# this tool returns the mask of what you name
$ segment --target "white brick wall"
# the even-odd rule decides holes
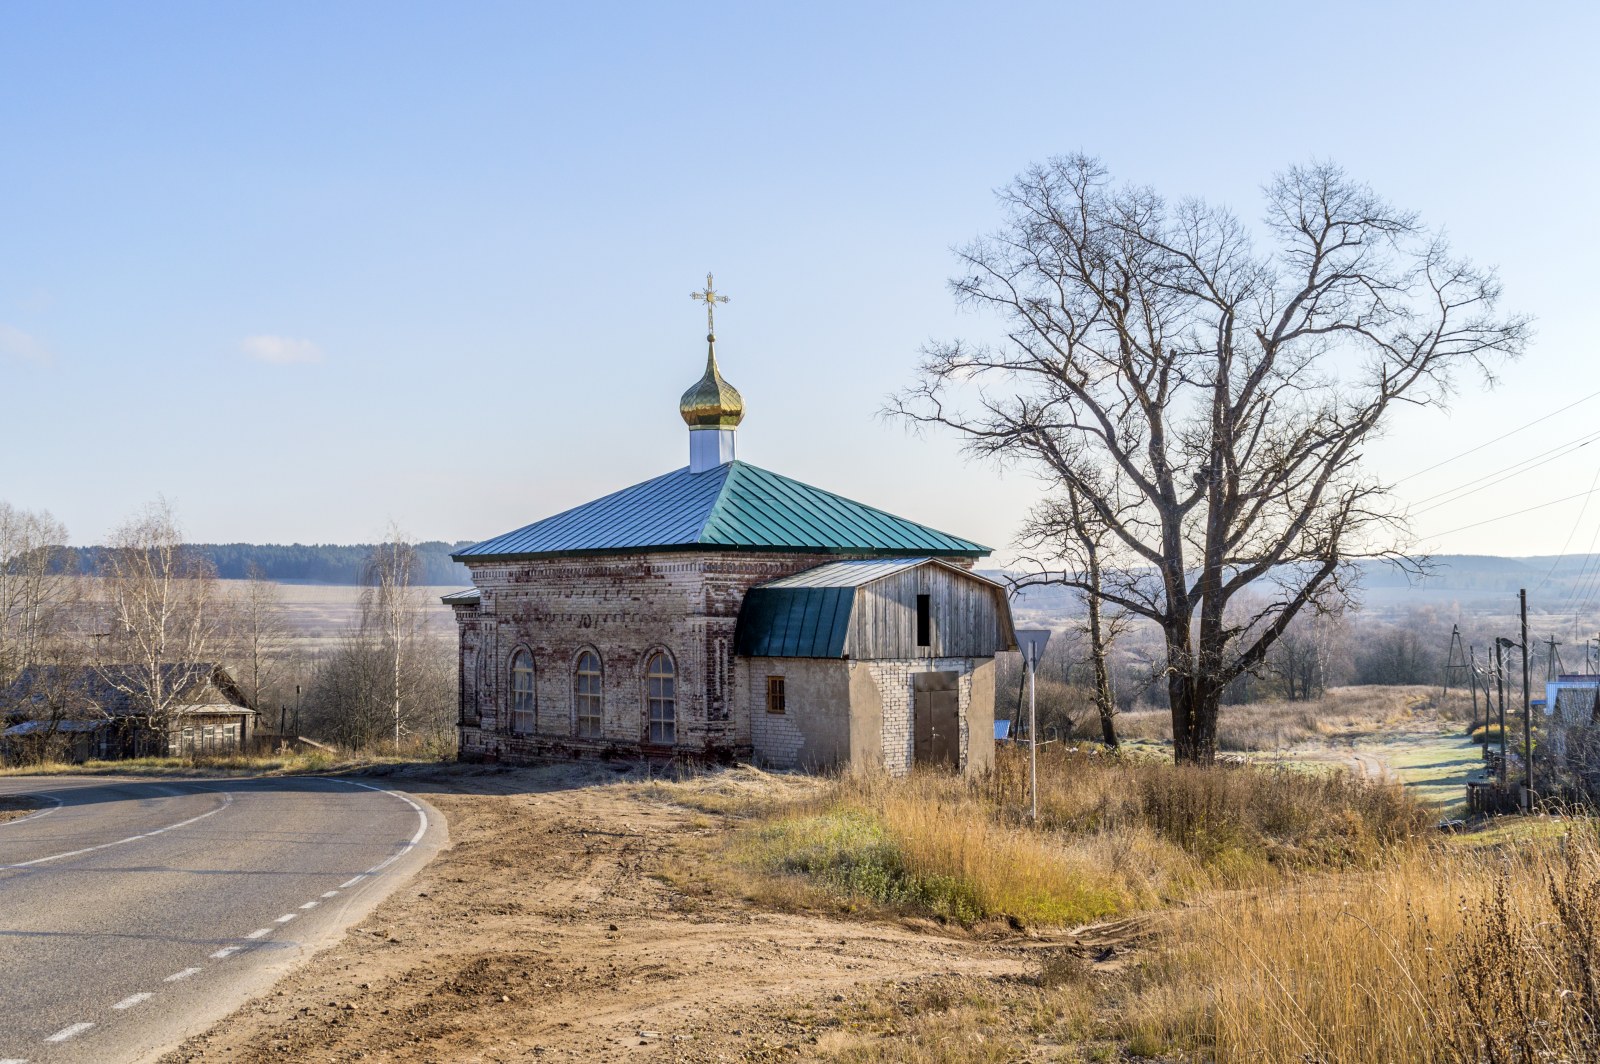
[[[903,775],[909,772],[914,757],[914,735],[912,673],[944,670],[958,673],[958,710],[960,734],[960,767],[964,770],[967,764],[970,731],[968,717],[972,694],[972,672],[977,662],[969,658],[937,658],[932,659],[859,662],[855,667],[867,668],[879,690],[883,708],[883,732],[882,739],[884,766],[892,775]]]

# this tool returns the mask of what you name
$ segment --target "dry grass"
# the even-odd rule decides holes
[[[1279,751],[1316,742],[1357,738],[1410,722],[1419,714],[1437,713],[1438,690],[1430,687],[1393,687],[1357,686],[1330,689],[1323,698],[1309,702],[1263,702],[1222,707],[1219,717],[1218,744],[1221,750],[1239,752]],[[1116,718],[1120,738],[1171,743],[1171,714],[1163,708],[1126,712]],[[1470,718],[1470,703],[1466,703],[1465,715],[1459,715],[1458,701],[1453,695],[1443,715],[1452,720]]]
[[[181,757],[149,757],[112,760],[93,760],[77,763],[52,761],[0,767],[0,776],[101,775],[121,775],[147,777],[228,777],[317,773],[339,773],[366,770],[377,766],[414,764],[420,759],[417,753],[405,752],[400,755],[357,754],[341,750],[312,750],[263,755],[232,755]],[[430,754],[423,759],[437,760]]]
[[[660,796],[707,811],[741,816],[752,822],[732,834],[713,870],[701,867],[678,870],[684,880],[716,878],[719,885],[765,904],[786,907],[878,908],[971,924],[1000,918],[1020,925],[1069,926],[1218,889],[1270,884],[1305,869],[1371,867],[1393,847],[1410,845],[1426,825],[1427,814],[1396,787],[1363,783],[1342,772],[1304,773],[1245,766],[1205,770],[1154,759],[1057,749],[1041,756],[1040,819],[1036,826],[1026,819],[1026,761],[1018,751],[1002,751],[995,772],[979,782],[934,772],[899,780],[876,775],[847,776],[803,788],[783,785],[727,794],[705,783],[652,785]]]
[[[1317,888],[1225,899],[1196,912],[1171,947],[1167,965],[1184,976],[1169,984],[1170,999],[1144,1017],[1166,1045],[1226,1060],[1337,1064],[1376,1064],[1380,1062],[1587,1061],[1600,1057],[1600,852],[1593,827],[1585,823],[1560,842],[1513,851],[1457,848],[1413,852],[1375,874],[1317,884]]]
[[[839,1032],[822,1042],[827,1059],[867,1064],[931,1059],[953,1063],[1027,1059],[1090,1060],[1249,1061],[1264,1064],[1574,1064],[1600,1059],[1600,837],[1591,821],[1521,832],[1515,848],[1456,840],[1397,851],[1394,861],[1375,871],[1309,876],[1275,890],[1229,892],[1174,912],[1158,945],[1129,964],[1095,965],[1059,951],[1045,951],[1034,980],[935,979],[884,987],[844,1006],[829,1021]]]

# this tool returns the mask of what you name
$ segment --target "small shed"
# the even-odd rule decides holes
[[[744,597],[736,631],[736,651],[749,683],[752,750],[757,760],[774,767],[882,769],[900,775],[919,765],[978,773],[993,765],[994,655],[1017,647],[1005,586],[937,557],[836,561],[757,586]]]

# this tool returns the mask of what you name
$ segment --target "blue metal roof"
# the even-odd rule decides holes
[[[932,556],[981,557],[991,552],[985,546],[947,534],[743,462],[734,461],[697,474],[684,467],[454,553],[456,561],[513,560],[538,557],[662,550],[724,549]]]

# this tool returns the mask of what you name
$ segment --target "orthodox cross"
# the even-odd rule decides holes
[[[728,303],[730,298],[714,291],[712,274],[708,272],[706,279],[706,286],[704,290],[691,293],[691,298],[706,303],[708,326],[708,334],[714,335],[714,308],[717,303]]]

